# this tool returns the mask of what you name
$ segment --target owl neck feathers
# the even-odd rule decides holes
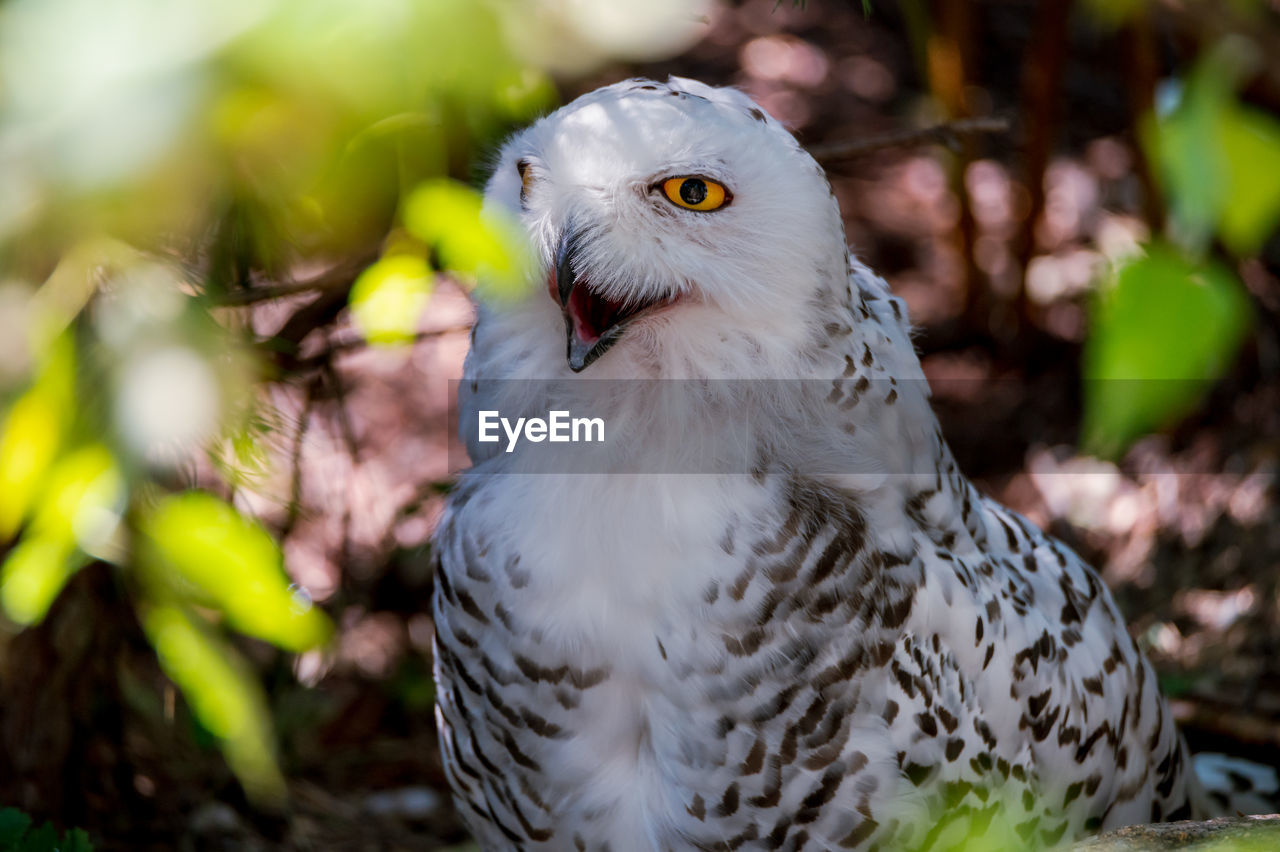
[[[886,284],[854,259],[841,257],[847,273],[829,276],[809,301],[760,320],[710,305],[688,304],[630,330],[615,348],[581,374],[571,375],[563,363],[561,318],[550,300],[538,297],[483,318],[468,366],[469,377],[503,379],[490,407],[536,417],[557,408],[604,418],[613,454],[585,465],[578,472],[748,473],[781,468],[823,478],[849,491],[906,494],[928,489],[957,503],[964,501],[967,482],[934,482],[951,461],[929,404],[928,387],[912,346],[903,303],[890,295]],[[490,469],[539,470],[538,446],[497,454]],[[590,398],[590,411],[579,404],[584,390]]]

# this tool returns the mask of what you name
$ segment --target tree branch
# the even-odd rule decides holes
[[[883,149],[915,147],[926,144],[941,144],[953,150],[959,147],[962,137],[981,134],[996,134],[1008,132],[1011,124],[1006,118],[984,117],[960,119],[923,128],[906,130],[859,139],[810,146],[807,150],[819,163],[833,162],[857,158]]]
[[[1113,831],[1081,842],[1071,847],[1072,852],[1154,852],[1158,850],[1193,849],[1257,849],[1280,848],[1280,815],[1217,819],[1200,822],[1191,821],[1131,826]]]
[[[332,341],[326,348],[309,357],[296,360],[292,367],[293,371],[299,373],[314,369],[322,368],[336,356],[345,352],[363,348],[369,345],[367,340],[362,337]],[[457,325],[425,330],[415,333],[411,341],[406,341],[407,346],[426,340],[453,334],[467,333],[472,327],[472,323]]]
[[[303,281],[259,286],[228,291],[217,298],[218,305],[231,307],[251,305],[266,301],[317,291],[349,288],[359,274],[377,259],[377,253],[368,253],[336,265],[314,277]]]

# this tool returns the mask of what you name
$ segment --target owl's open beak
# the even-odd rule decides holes
[[[589,279],[578,274],[576,257],[582,233],[567,228],[559,242],[547,288],[563,309],[566,326],[568,363],[571,370],[579,373],[595,361],[620,339],[627,325],[638,316],[658,306],[670,303],[671,299],[661,299],[635,303],[620,303],[601,295],[592,287]]]

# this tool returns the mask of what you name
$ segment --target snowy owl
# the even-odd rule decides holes
[[[944,849],[981,836],[987,848],[1044,848],[1101,828],[1210,813],[1215,802],[1197,778],[1155,679],[1099,577],[1068,548],[977,491],[957,469],[934,418],[901,301],[847,250],[837,203],[823,172],[786,130],[741,92],[672,77],[669,82],[631,80],[587,94],[514,136],[501,151],[485,202],[521,219],[542,262],[522,297],[481,305],[465,370],[462,427],[474,465],[451,495],[435,539],[437,719],[445,768],[461,815],[486,850]],[[609,434],[605,446],[552,442],[530,418],[585,405]],[[1274,789],[1274,776],[1256,772],[1257,787]],[[593,467],[572,467],[590,451]]]

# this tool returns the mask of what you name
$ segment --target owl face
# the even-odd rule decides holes
[[[533,125],[506,144],[487,190],[487,203],[505,207],[522,219],[542,260],[542,276],[533,286],[558,306],[564,317],[569,368],[578,373],[640,328],[649,326],[648,340],[661,346],[661,330],[673,318],[697,314],[704,323],[776,316],[780,321],[804,305],[823,282],[844,276],[844,244],[838,211],[822,171],[786,131],[741,92],[674,78],[666,84],[634,79],[587,94]]]

